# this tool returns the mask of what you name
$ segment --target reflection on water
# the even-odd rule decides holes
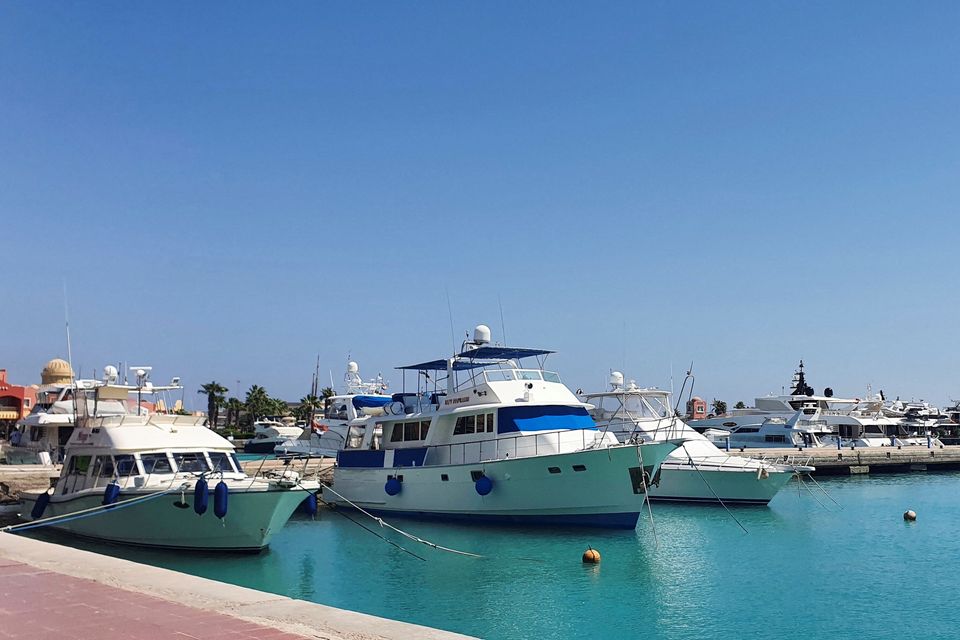
[[[952,635],[951,619],[940,612],[952,602],[949,588],[960,568],[955,532],[960,522],[959,474],[947,473],[841,478],[819,482],[842,505],[842,509],[821,494],[816,501],[809,488],[790,486],[767,508],[739,508],[732,511],[749,532],[745,533],[722,508],[675,505],[654,505],[655,527],[645,518],[633,532],[573,529],[529,529],[518,527],[474,527],[396,520],[397,525],[431,541],[485,556],[479,559],[439,552],[378,528],[379,532],[425,559],[418,559],[382,542],[349,520],[324,510],[316,520],[297,516],[277,535],[270,551],[256,556],[172,553],[70,541],[75,546],[312,601],[491,638],[598,637],[735,638],[802,633],[807,638],[835,638],[840,628],[870,638],[900,636],[885,610],[909,604],[911,631],[944,638]],[[600,565],[583,566],[580,559],[588,545],[601,551]],[[901,513],[909,507],[919,512],[917,523],[904,524]]]

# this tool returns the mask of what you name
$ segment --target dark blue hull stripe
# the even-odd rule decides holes
[[[639,519],[640,512],[597,514],[530,515],[474,514],[425,512],[382,510],[368,508],[365,510],[382,517],[399,517],[435,521],[464,522],[498,524],[515,524],[545,526],[576,526],[621,529],[634,529]],[[339,506],[346,509],[350,507]]]

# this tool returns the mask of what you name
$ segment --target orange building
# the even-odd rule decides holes
[[[0,436],[6,437],[10,430],[18,420],[30,413],[36,401],[36,386],[13,385],[8,382],[6,369],[0,369]]]

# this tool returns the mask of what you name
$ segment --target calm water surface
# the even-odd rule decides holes
[[[957,638],[960,633],[950,611],[960,579],[960,473],[920,474],[841,478],[819,482],[843,508],[823,496],[787,488],[766,508],[732,509],[747,530],[746,534],[722,508],[654,505],[655,529],[645,517],[634,532],[556,530],[428,524],[407,520],[394,521],[402,528],[443,545],[482,554],[480,560],[439,552],[393,535],[389,537],[426,560],[419,560],[385,543],[339,515],[325,510],[315,521],[298,515],[275,537],[270,551],[256,557],[185,554],[70,542],[103,553],[316,602],[488,638],[707,638],[802,637],[812,639],[845,637],[890,638],[911,635],[929,638]],[[580,558],[588,544],[602,552],[600,566],[582,566]],[[905,524],[901,515],[908,507],[918,512],[918,522]]]

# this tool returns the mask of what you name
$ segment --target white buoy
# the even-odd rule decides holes
[[[915,511],[911,510],[904,511],[903,517],[905,521],[914,521],[917,519],[917,515]]]

